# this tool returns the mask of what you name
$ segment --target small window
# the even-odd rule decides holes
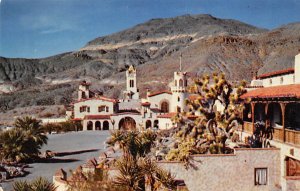
[[[105,111],[106,107],[107,106],[99,106],[98,108],[98,112],[100,112]]]
[[[134,87],[134,80],[130,80],[130,87]]]
[[[260,185],[267,185],[267,168],[255,168],[255,185],[259,186]]]
[[[280,84],[284,84],[283,83],[284,80],[282,76],[280,79]]]
[[[107,105],[106,110],[106,112],[109,112],[109,107]]]
[[[270,79],[269,82],[270,85],[272,85],[272,79]]]
[[[87,112],[90,112],[90,107],[87,107]]]
[[[178,97],[178,102],[180,102],[180,97]]]

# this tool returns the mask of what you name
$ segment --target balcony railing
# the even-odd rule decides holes
[[[285,129],[285,140],[286,142],[291,144],[300,145],[300,131],[288,129]]]

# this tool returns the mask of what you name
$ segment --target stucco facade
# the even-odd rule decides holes
[[[187,89],[187,72],[174,72],[174,79],[171,84],[171,87],[167,90],[153,93],[147,92],[146,98],[140,100],[139,91],[137,87],[137,70],[131,65],[126,72],[126,89],[123,93],[123,99],[111,99],[94,92],[89,89],[90,84],[84,81],[79,85],[78,94],[78,100],[73,103],[73,120],[81,121],[83,125],[83,130],[106,130],[126,128],[130,125],[130,128],[140,129],[151,128],[153,127],[161,129],[170,128],[174,126],[170,116],[168,119],[159,117],[159,116],[170,113],[186,111],[185,100],[188,96]]]
[[[196,155],[192,157],[192,162],[194,166],[186,169],[183,163],[175,162],[158,162],[159,165],[174,174],[176,179],[180,179],[184,181],[190,191],[210,190],[235,191],[274,191],[281,190],[280,175],[280,168],[279,163],[280,153],[279,149],[271,148],[273,149],[235,149],[234,154],[228,154],[222,155],[218,154],[214,155]],[[263,168],[267,169],[267,181],[266,185],[255,185],[255,169],[260,169]]]

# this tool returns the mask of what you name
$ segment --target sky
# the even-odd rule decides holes
[[[300,21],[300,0],[0,0],[0,56],[19,58],[40,58],[70,51],[77,50],[95,38],[117,32],[154,18],[165,18],[188,14],[210,14],[219,18],[235,19],[262,28],[272,29],[288,23]]]

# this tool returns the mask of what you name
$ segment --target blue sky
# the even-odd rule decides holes
[[[288,23],[300,21],[300,0],[0,0],[0,56],[11,57],[39,58],[49,56],[68,51],[76,50],[82,47],[89,41],[97,37],[113,33],[125,29],[153,18],[164,18],[177,16],[185,14],[210,14],[216,17],[236,19],[256,26],[271,29]]]

